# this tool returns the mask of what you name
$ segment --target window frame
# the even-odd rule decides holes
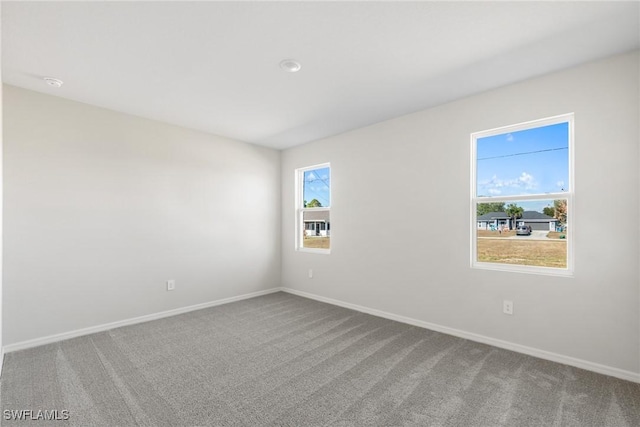
[[[575,185],[574,150],[575,129],[574,124],[574,112],[559,115],[471,133],[470,139],[471,145],[471,194],[470,200],[471,214],[471,268],[476,269],[504,271],[533,274],[572,277],[574,273],[574,250],[573,246],[575,230],[573,226]],[[481,138],[547,126],[566,122],[568,126],[568,191],[562,192],[500,196],[489,196],[477,197],[477,140]],[[477,207],[479,203],[527,201],[532,200],[557,200],[562,199],[567,200],[567,225],[569,229],[566,240],[567,248],[567,268],[560,268],[486,262],[477,260]]]
[[[329,212],[329,218],[331,218],[330,214],[332,202],[332,191],[331,168],[330,162],[299,168],[295,170],[295,234],[295,251],[323,254],[330,254],[331,250],[331,239],[328,249],[320,248],[308,248],[303,246],[303,228],[305,227],[304,218],[304,213],[312,211],[314,212],[323,211]],[[329,172],[329,206],[306,208],[304,206],[304,173],[311,170],[321,169],[328,168]]]

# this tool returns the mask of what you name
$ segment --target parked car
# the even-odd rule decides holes
[[[522,225],[523,226],[518,226],[516,230],[516,235],[521,236],[519,235],[524,235],[528,236],[531,235],[531,227]]]

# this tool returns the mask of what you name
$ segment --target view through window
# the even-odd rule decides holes
[[[473,134],[472,133],[473,172],[472,219],[473,223],[472,262],[473,266],[536,272],[566,273],[570,272],[571,233],[572,179],[571,163],[573,115],[565,115]]]
[[[297,170],[298,188],[297,226],[298,232],[298,248],[316,250],[320,252],[326,252],[330,249],[331,229],[330,218],[331,196],[330,164],[323,164]]]

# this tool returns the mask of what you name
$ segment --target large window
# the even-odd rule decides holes
[[[472,267],[535,273],[572,275],[573,207],[573,113],[471,134],[472,154]]]
[[[297,189],[296,206],[296,249],[306,251],[324,253],[329,253],[330,249],[331,229],[330,223],[331,189],[330,165],[328,163],[296,170],[296,185]]]

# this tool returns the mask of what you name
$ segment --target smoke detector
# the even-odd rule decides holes
[[[44,81],[50,86],[57,88],[59,88],[63,85],[63,81],[60,80],[55,78],[49,77],[43,77]]]
[[[295,60],[291,59],[286,59],[280,62],[280,68],[287,72],[294,73],[300,70],[301,68],[301,64]]]

